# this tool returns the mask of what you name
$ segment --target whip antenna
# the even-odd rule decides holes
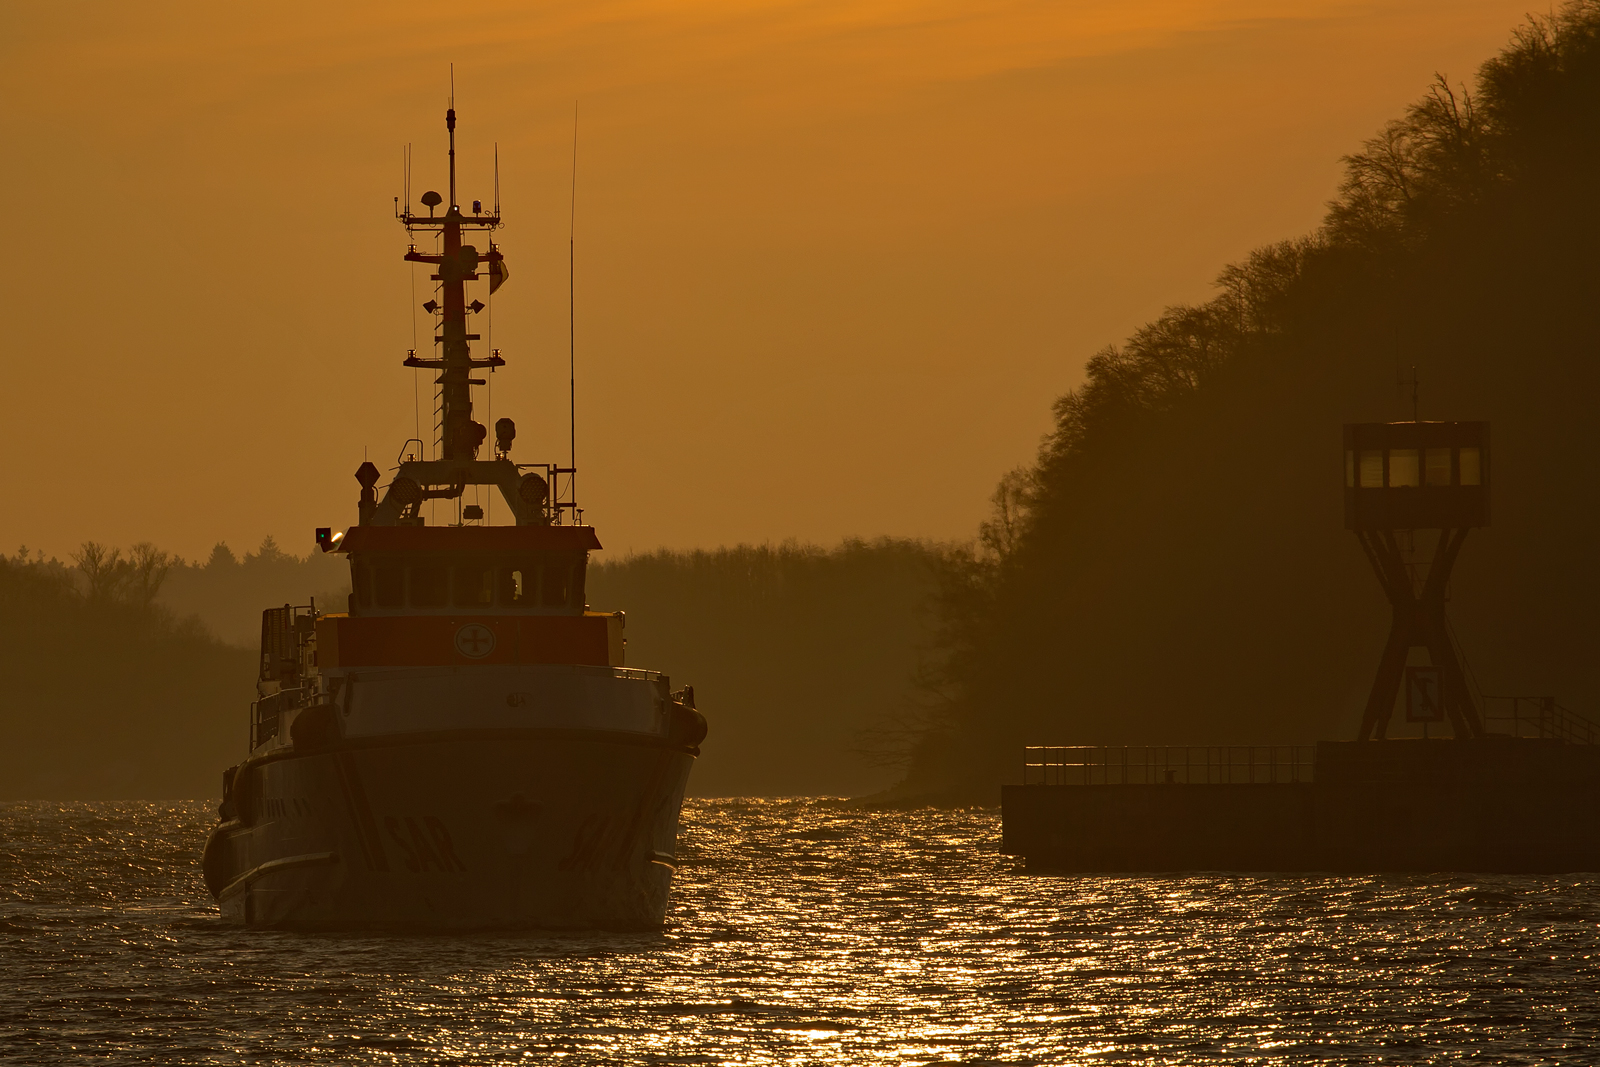
[[[576,500],[575,483],[576,473],[575,450],[575,214],[576,170],[578,135],[578,103],[574,103],[574,136],[573,140],[571,197],[569,212],[569,434],[569,466],[573,469],[570,475],[574,501]]]

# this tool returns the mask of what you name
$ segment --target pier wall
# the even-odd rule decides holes
[[[1400,871],[1559,872],[1600,870],[1600,777],[1593,773],[1596,753],[1564,747],[1539,750],[1524,746],[1489,756],[1470,747],[1415,749],[1377,748],[1363,754],[1340,745],[1319,747],[1316,781],[1264,784],[1195,784],[1022,785],[1003,787],[1003,851],[1025,857],[1030,872],[1260,871]]]

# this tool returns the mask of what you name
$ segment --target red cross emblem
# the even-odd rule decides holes
[[[493,631],[481,624],[462,625],[456,632],[454,642],[456,649],[464,656],[475,659],[483,658],[494,651],[496,640]]]

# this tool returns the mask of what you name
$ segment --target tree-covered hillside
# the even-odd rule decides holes
[[[246,753],[248,709],[256,665],[256,651],[223,645],[194,618],[181,620],[155,602],[169,559],[149,546],[137,546],[132,559],[87,544],[77,567],[23,557],[0,558],[0,736],[0,799],[149,799],[206,797],[220,794],[220,773]]]
[[[939,693],[915,748],[907,792],[992,797],[996,783],[1017,777],[1023,744],[1293,742],[1352,736],[1388,625],[1388,608],[1354,538],[1342,529],[1341,423],[1411,418],[1396,377],[1417,367],[1422,419],[1489,419],[1493,424],[1493,526],[1468,538],[1451,592],[1454,624],[1484,691],[1554,695],[1591,715],[1600,707],[1600,678],[1592,665],[1600,624],[1593,607],[1600,589],[1600,440],[1594,417],[1600,366],[1600,2],[1583,0],[1517,31],[1507,50],[1484,65],[1471,89],[1444,80],[1346,162],[1344,185],[1316,234],[1261,250],[1221,273],[1217,298],[1199,307],[1177,307],[1089,362],[1087,384],[1055,403],[1056,425],[1033,466],[1006,479],[976,547],[945,572]]]

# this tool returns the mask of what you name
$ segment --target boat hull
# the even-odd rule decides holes
[[[206,846],[205,874],[226,920],[252,926],[315,929],[399,928],[446,930],[509,928],[657,929],[663,923],[673,871],[678,817],[694,753],[661,738],[598,730],[472,730],[359,738],[315,751],[284,750],[242,765],[233,787],[235,817],[215,828]]]

